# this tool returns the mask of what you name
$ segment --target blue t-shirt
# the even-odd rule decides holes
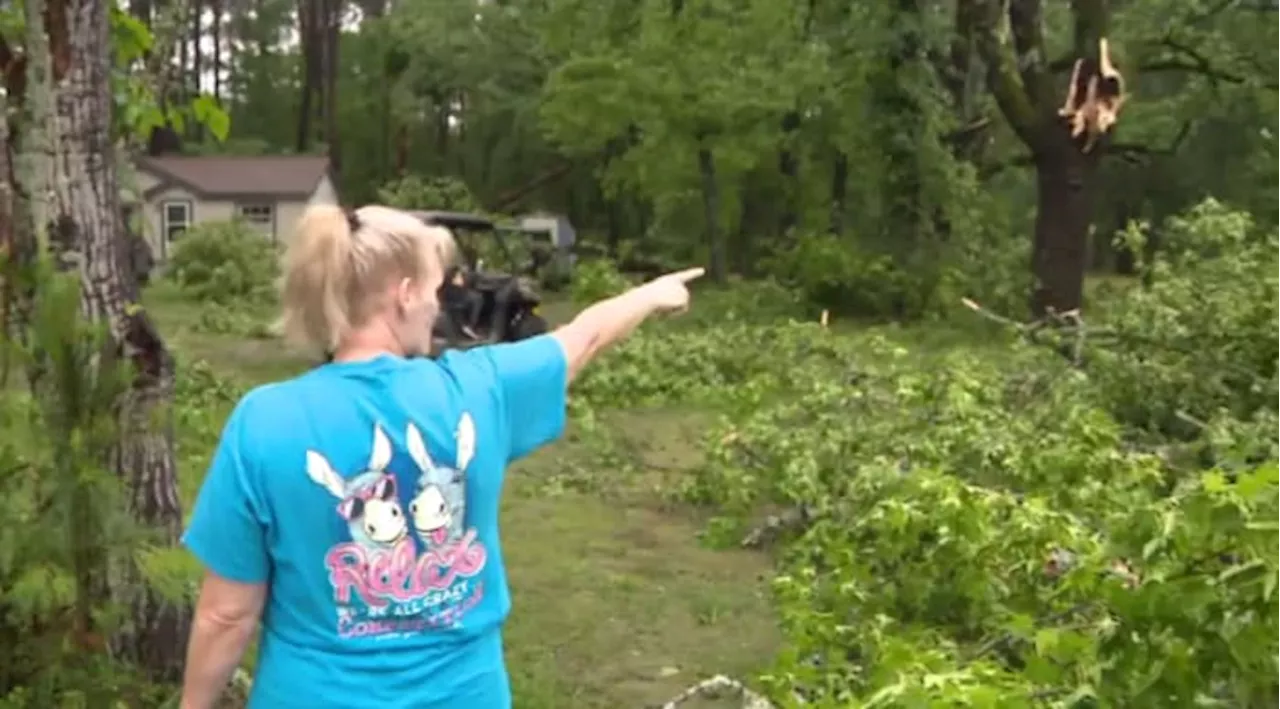
[[[567,362],[560,344],[549,335],[523,341],[450,353],[436,361],[385,356],[365,361],[328,364],[291,380],[257,388],[244,397],[230,417],[197,501],[183,542],[212,572],[234,581],[269,584],[250,708],[260,709],[507,709],[512,704],[501,644],[501,627],[511,607],[498,528],[499,501],[506,465],[560,436],[565,422]]]

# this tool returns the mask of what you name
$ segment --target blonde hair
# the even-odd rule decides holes
[[[442,274],[454,257],[455,246],[451,233],[442,227],[425,225],[419,218],[398,209],[376,205],[366,206],[352,212],[335,205],[314,205],[307,207],[283,256],[281,287],[282,318],[280,325],[286,337],[299,344],[332,352],[351,331],[364,325],[381,306],[384,290],[400,279],[427,280],[431,275]]]

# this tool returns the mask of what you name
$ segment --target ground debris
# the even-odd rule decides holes
[[[769,515],[762,524],[752,529],[742,538],[740,545],[744,548],[757,549],[768,546],[783,535],[803,531],[813,520],[815,515],[807,505],[800,505],[776,515]]]
[[[762,696],[750,689],[741,682],[722,675],[717,675],[691,686],[661,706],[657,709],[675,709],[695,698],[716,699],[735,694],[741,700],[740,709],[776,709],[775,705]]]

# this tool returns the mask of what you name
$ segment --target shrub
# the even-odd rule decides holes
[[[482,210],[478,201],[464,182],[452,177],[422,177],[415,174],[387,182],[378,189],[377,198],[379,203],[403,209],[469,212],[478,212]]]
[[[268,303],[273,297],[279,267],[276,247],[250,227],[234,221],[205,223],[195,226],[184,234],[169,263],[167,276],[175,281],[185,294],[196,300],[226,305]]]
[[[1160,434],[1186,438],[1199,433],[1203,421],[1223,416],[1246,421],[1262,411],[1276,412],[1278,346],[1280,313],[1277,309],[1278,244],[1276,230],[1256,228],[1248,214],[1233,210],[1211,199],[1167,221],[1162,230],[1163,241],[1155,259],[1141,267],[1143,286],[1120,290],[1108,305],[1108,318],[1093,334],[1085,333],[1098,344],[1089,350],[1090,370],[1109,408],[1128,424]],[[1119,238],[1136,253],[1143,253],[1149,229],[1137,224]]]
[[[859,247],[855,242],[831,234],[803,235],[793,249],[780,252],[773,259],[771,271],[800,291],[812,308],[829,310],[836,314],[861,317],[888,318],[919,315],[929,294],[920,290],[920,285],[888,255],[871,252]]]
[[[35,709],[58,706],[156,706],[158,697],[132,667],[104,653],[106,637],[128,622],[129,609],[121,606],[106,584],[133,573],[132,562],[155,545],[155,534],[127,514],[126,491],[118,474],[107,468],[119,433],[119,404],[129,382],[128,368],[103,357],[106,331],[82,320],[79,275],[56,273],[43,262],[30,271],[35,290],[23,337],[11,339],[0,329],[0,347],[22,364],[32,389],[11,388],[0,397],[0,516],[8,522],[0,528],[0,638],[0,708]],[[146,582],[153,578],[143,564]]]
[[[620,294],[632,285],[631,281],[619,271],[615,263],[607,259],[580,260],[575,266],[570,289],[570,297],[575,304],[585,306],[605,298]]]

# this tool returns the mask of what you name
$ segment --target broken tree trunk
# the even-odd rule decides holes
[[[30,153],[35,146],[24,140],[21,144],[27,152],[16,177],[17,193],[33,202],[29,234],[45,233],[60,262],[80,272],[82,316],[106,327],[116,356],[132,363],[135,377],[119,405],[119,440],[108,461],[122,479],[130,511],[141,524],[159,535],[161,542],[177,543],[182,517],[176,490],[171,405],[174,386],[174,362],[145,312],[138,307],[138,286],[128,258],[128,241],[121,213],[111,119],[109,20],[110,0],[28,0],[27,60],[49,70],[30,72],[24,94],[15,98],[31,106],[51,105],[53,121],[28,125],[40,134],[41,153]],[[101,559],[107,594],[129,612],[128,619],[107,641],[114,657],[135,663],[155,680],[172,681],[180,678],[184,646],[190,618],[189,608],[168,603],[146,585],[134,559],[137,549],[126,549],[119,558]]]
[[[1065,134],[1055,137],[1056,146],[1047,146],[1034,157],[1037,192],[1037,202],[1032,251],[1032,272],[1034,279],[1029,306],[1034,317],[1040,317],[1050,312],[1062,313],[1077,309],[1082,305],[1084,277],[1089,263],[1088,241],[1094,202],[1093,187],[1098,166],[1098,155],[1082,153]]]
[[[1041,0],[962,0],[964,14],[974,20],[966,29],[987,67],[987,85],[1007,122],[1030,151],[1037,178],[1037,213],[1031,263],[1034,280],[1028,304],[1034,317],[1077,310],[1082,304],[1084,278],[1089,262],[1088,245],[1093,217],[1093,190],[1101,153],[1096,144],[1111,132],[1123,102],[1124,81],[1109,59],[1105,31],[1109,14],[1108,0],[1075,0],[1070,4],[1074,22],[1075,69],[1062,104],[1045,56]]]

